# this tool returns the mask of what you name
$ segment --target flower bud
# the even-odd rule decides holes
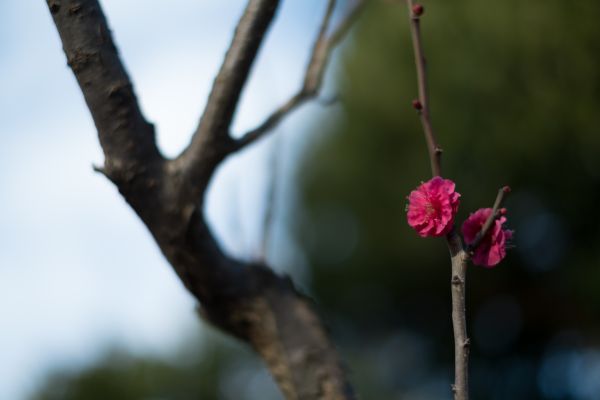
[[[414,109],[418,111],[422,110],[423,106],[421,102],[417,99],[415,99],[412,101],[412,105]]]
[[[414,4],[412,8],[412,11],[415,16],[420,16],[424,13],[424,9],[423,5],[416,3],[418,4]]]

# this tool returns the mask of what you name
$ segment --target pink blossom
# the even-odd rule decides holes
[[[506,242],[512,237],[513,231],[501,228],[507,219],[503,216],[499,216],[480,243],[474,250],[472,260],[474,264],[486,267],[492,267],[498,264],[506,255]],[[473,243],[477,235],[481,230],[485,222],[492,212],[492,208],[482,208],[471,214],[467,220],[462,224],[462,232],[467,245]]]
[[[407,214],[408,224],[415,229],[420,236],[425,237],[436,237],[445,235],[452,229],[454,222],[454,218],[458,209],[460,193],[455,192],[455,184],[453,181],[436,176],[427,182],[423,183],[409,194],[408,201]]]

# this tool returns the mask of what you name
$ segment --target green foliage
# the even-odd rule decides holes
[[[106,400],[161,399],[180,400],[197,399],[210,400],[214,399],[225,400],[230,399],[249,400],[258,397],[267,400],[279,399],[279,395],[265,368],[247,347],[234,340],[212,332],[204,335],[201,343],[184,343],[181,351],[166,359],[155,357],[138,357],[123,351],[113,351],[94,365],[79,371],[67,370],[58,370],[49,376],[41,389],[33,396],[31,400]]]

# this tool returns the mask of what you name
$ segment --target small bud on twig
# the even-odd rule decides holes
[[[421,16],[424,12],[424,6],[420,4],[416,3],[412,8],[413,15],[417,17]]]
[[[412,13],[413,11],[414,16],[420,16],[424,13],[424,9],[423,5],[419,4],[415,4],[412,8]]]
[[[508,186],[504,186],[502,189],[505,194],[507,194],[511,192],[511,188]]]
[[[423,106],[421,102],[417,99],[415,99],[412,101],[412,105],[414,109],[418,111],[422,110]]]
[[[503,216],[507,214],[507,209],[505,208],[500,208],[498,211],[499,215]]]

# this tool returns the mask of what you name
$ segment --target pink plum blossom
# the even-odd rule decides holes
[[[455,192],[455,184],[452,180],[446,179],[436,176],[427,182],[423,183],[409,194],[408,198],[409,202],[407,209],[407,216],[408,224],[415,229],[421,237],[437,237],[446,235],[452,229],[454,222],[454,218],[458,210],[460,193]]]
[[[507,241],[511,239],[513,232],[502,227],[506,221],[505,212],[500,212],[501,216],[495,220],[485,236],[474,250],[472,258],[474,264],[490,268],[498,264],[506,255],[506,247]],[[492,208],[481,208],[470,215],[468,219],[462,224],[462,232],[467,245],[472,244],[488,218],[492,212]]]

